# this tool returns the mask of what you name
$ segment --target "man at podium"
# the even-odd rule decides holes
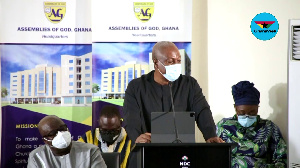
[[[151,112],[168,112],[173,111],[171,101],[173,99],[175,111],[195,111],[195,118],[197,125],[203,134],[205,140],[209,143],[217,143],[224,142],[216,136],[216,129],[210,108],[202,92],[202,90],[196,80],[190,76],[181,75],[181,57],[178,49],[174,43],[165,41],[163,41],[155,44],[152,51],[152,58],[155,70],[150,72],[149,73],[131,81],[128,86],[125,93],[125,98],[123,107],[124,109],[124,126],[132,142],[139,143],[151,143]],[[134,162],[134,153],[133,151],[129,162]],[[173,97],[171,97],[170,86],[171,88]],[[130,163],[129,167],[135,167]]]

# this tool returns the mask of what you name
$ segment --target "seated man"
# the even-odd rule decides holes
[[[99,128],[97,128],[93,130],[88,131],[77,141],[93,144],[99,147],[102,153],[103,152],[119,152],[121,155],[121,168],[125,168],[127,163],[127,161],[130,151],[131,141],[130,141],[124,128],[122,127],[121,126],[122,122],[118,107],[112,106],[105,106],[101,109],[100,114],[99,121]]]
[[[254,86],[254,84],[247,81],[242,81],[232,86],[232,94],[235,102],[234,106],[236,113],[233,117],[222,119],[217,125],[217,135],[228,143],[238,143],[238,147],[235,147],[232,151],[232,167],[236,168],[239,167],[286,167],[287,147],[279,129],[272,121],[261,119],[258,113],[258,109],[260,101],[260,93]]]
[[[96,146],[79,142],[73,141],[71,139],[71,135],[68,130],[67,126],[61,119],[56,116],[46,116],[40,121],[38,125],[38,129],[44,141],[45,145],[39,147],[32,151],[29,156],[27,168],[36,168],[47,167],[56,168],[60,167],[67,168],[83,167],[88,168],[105,168],[107,167],[101,155],[100,150]]]

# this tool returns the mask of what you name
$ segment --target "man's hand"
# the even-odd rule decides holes
[[[221,139],[222,138],[216,137],[211,137],[213,138],[209,138],[209,139],[205,141],[208,143],[224,143],[226,142]]]
[[[135,143],[151,143],[151,133],[150,133],[146,132],[148,133],[142,134],[136,139]]]

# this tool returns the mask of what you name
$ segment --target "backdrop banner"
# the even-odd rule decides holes
[[[152,47],[159,41],[171,41],[175,43],[179,50],[182,58],[182,74],[190,75],[191,67],[191,49],[192,15],[192,0],[166,0],[162,1],[156,0],[149,2],[142,2],[130,0],[124,1],[120,0],[104,1],[93,0],[92,3],[92,27],[93,31],[92,38],[92,50],[94,66],[93,71],[93,128],[98,127],[98,122],[101,108],[106,105],[110,105],[123,106],[126,88],[131,80],[135,79],[155,69],[152,60]],[[122,117],[124,112],[120,110]]]
[[[79,136],[91,128],[92,120],[92,52],[91,35],[92,31],[91,26],[91,0],[79,0],[70,2],[64,1],[51,1],[29,0],[25,1],[11,0],[2,0],[0,3],[0,21],[5,24],[0,27],[0,31],[1,79],[1,105],[2,121],[1,144],[1,167],[27,167],[27,162],[29,153],[40,145],[44,144],[36,126],[42,118],[47,115],[56,115],[61,118],[67,125],[72,135],[73,140],[77,140]]]
[[[182,74],[190,75],[191,55],[192,7],[192,0],[171,0],[143,2],[129,0],[125,1],[119,0],[104,1],[92,0],[76,0],[71,2],[54,0],[50,1],[30,0],[25,1],[11,0],[1,0],[0,5],[0,21],[5,24],[0,27],[1,84],[1,112],[2,116],[1,149],[1,167],[26,167],[29,153],[43,143],[37,128],[40,119],[47,115],[58,115],[67,125],[75,141],[87,131],[98,126],[99,112],[103,106],[108,105],[118,106],[123,117],[122,109],[126,88],[130,81],[143,75],[153,70],[152,55],[152,48],[157,41],[172,41],[178,46],[182,59]]]

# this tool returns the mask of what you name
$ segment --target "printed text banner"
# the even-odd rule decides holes
[[[91,35],[92,31],[91,26],[91,0],[61,1],[56,0],[52,1],[28,0],[24,1],[14,0],[1,0],[0,4],[1,8],[0,13],[1,23],[6,23],[0,27],[0,43],[19,43],[58,44],[91,44]]]
[[[92,42],[143,42],[166,41],[172,41],[189,42],[191,41],[192,21],[192,0],[181,0],[147,1],[148,2],[114,0],[108,1],[104,1],[92,0],[92,27],[93,31]]]

